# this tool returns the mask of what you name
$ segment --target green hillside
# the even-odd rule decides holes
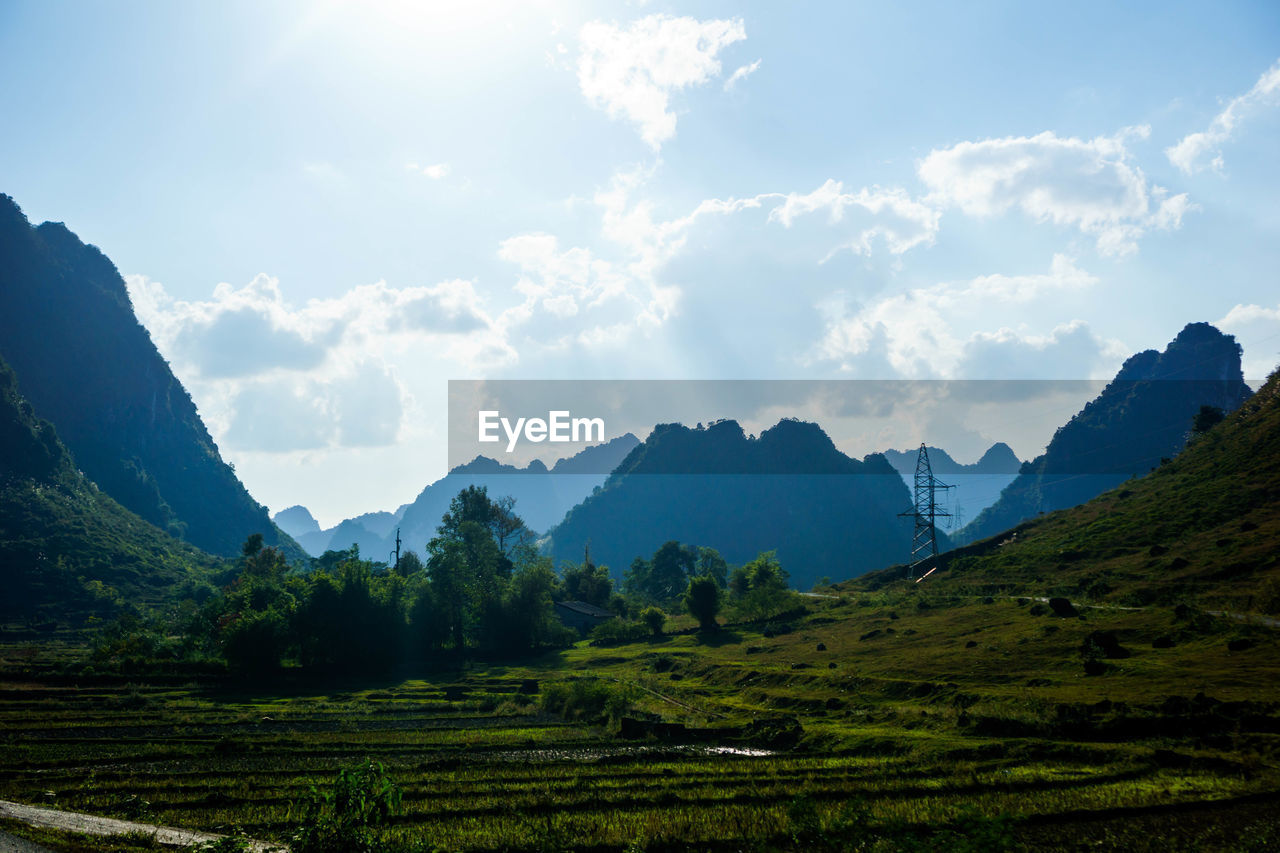
[[[1192,604],[1236,612],[1275,612],[1278,606],[1276,586],[1280,578],[1280,384],[1275,373],[1260,391],[1223,422],[1191,440],[1184,451],[1147,476],[1133,479],[1079,507],[1051,513],[996,536],[952,552],[945,561],[946,570],[926,582],[939,589],[1064,596],[1098,605],[1131,606]],[[882,574],[867,581],[878,584],[888,575]]]
[[[0,599],[0,620],[36,624],[74,620],[92,613],[110,613],[122,602],[143,606],[172,597],[178,586],[213,567],[215,559],[177,540],[122,507],[82,475],[51,424],[36,417],[30,404],[19,393],[13,371],[0,359],[0,580],[6,592]]]
[[[94,246],[85,244],[63,224],[47,222],[33,227],[13,199],[0,193],[0,354],[16,373],[21,391],[39,416],[52,422],[86,476],[121,504],[153,524],[211,553],[234,557],[248,535],[262,532],[268,545],[281,545],[292,557],[303,558],[303,551],[271,522],[267,510],[252,498],[220,455],[193,402],[135,316],[124,281],[111,260]]]

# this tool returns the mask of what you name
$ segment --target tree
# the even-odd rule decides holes
[[[651,562],[650,585],[650,592],[658,601],[672,601],[677,599],[686,587],[688,578],[694,574],[697,557],[696,550],[673,540],[665,543],[655,552]]]
[[[788,584],[789,576],[777,559],[774,550],[761,553],[745,565],[734,570],[729,581],[729,588],[735,608],[744,618],[756,620],[767,618],[797,605],[799,600],[795,593],[790,590]]]
[[[666,614],[658,607],[650,606],[641,611],[640,618],[649,629],[653,636],[657,637],[662,635],[666,619]]]
[[[490,515],[490,527],[499,549],[506,558],[511,559],[516,548],[528,544],[533,537],[523,520],[514,512],[515,498],[509,494],[491,502]]]
[[[697,549],[696,575],[712,577],[721,588],[725,587],[727,582],[728,564],[716,549],[704,546]]]
[[[561,580],[567,599],[586,602],[601,607],[606,606],[613,594],[613,583],[607,567],[594,565],[587,557],[582,564],[564,563],[561,573]]]
[[[408,578],[424,570],[425,566],[415,551],[409,550],[404,552],[400,555],[399,562],[396,568],[398,574],[403,577]]]
[[[721,608],[721,588],[714,578],[707,576],[702,576],[691,579],[683,597],[688,612],[697,619],[701,630],[706,631],[713,631],[719,628],[716,618]]]

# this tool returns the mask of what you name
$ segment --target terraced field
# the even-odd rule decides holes
[[[1267,849],[1280,838],[1280,695],[1274,630],[1209,617],[1190,627],[1169,611],[1096,612],[1069,619],[1034,613],[1029,602],[946,600],[911,591],[820,600],[784,624],[732,627],[707,640],[691,634],[604,649],[583,645],[518,666],[472,664],[463,670],[367,683],[311,685],[288,676],[269,687],[235,693],[219,682],[86,676],[67,664],[8,646],[0,692],[0,798],[208,831],[242,830],[254,838],[288,841],[313,785],[324,786],[341,766],[380,761],[405,792],[391,835],[405,849],[712,849],[837,847],[958,849],[971,836],[998,846],[1083,849],[1114,843],[1130,849]],[[558,682],[596,683],[626,705],[613,715],[548,707]],[[1085,676],[1078,648],[1091,631],[1113,631],[1128,652],[1097,677]],[[1174,648],[1153,649],[1152,638],[1177,635]],[[1245,651],[1227,647],[1246,633],[1253,641]],[[1146,821],[1157,821],[1164,836],[1158,845]]]

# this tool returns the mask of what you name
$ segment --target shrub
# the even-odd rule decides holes
[[[647,626],[653,636],[657,637],[662,635],[666,619],[666,614],[659,608],[651,606],[641,611],[640,616],[641,621]]]
[[[591,723],[615,722],[630,710],[635,697],[632,689],[596,678],[581,678],[544,685],[540,694],[539,705],[544,712],[557,715],[567,720],[574,720]]]
[[[700,577],[691,579],[683,597],[686,608],[691,615],[698,620],[700,629],[704,631],[712,631],[718,628],[716,617],[720,610],[722,604],[719,586],[712,577]]]
[[[594,628],[589,635],[593,645],[604,645],[634,642],[642,640],[649,636],[649,629],[641,622],[617,618],[602,623]]]
[[[313,785],[308,802],[304,806],[303,823],[293,835],[292,853],[375,853],[385,848],[382,828],[400,809],[402,791],[386,773],[382,764],[370,761],[356,767],[342,769],[328,791],[318,791]]]

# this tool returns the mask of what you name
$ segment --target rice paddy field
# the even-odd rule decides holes
[[[306,681],[287,671],[277,680],[249,687],[210,677],[85,671],[75,645],[10,641],[0,649],[0,799],[288,843],[313,788],[328,785],[340,768],[377,761],[403,790],[402,807],[386,834],[390,850],[904,849],[1280,850],[1280,684],[1275,629],[1226,617],[1189,616],[1167,609],[1091,610],[1063,619],[1025,599],[946,600],[913,590],[817,598],[788,618],[701,635],[669,622],[669,636],[603,649],[585,644],[516,665],[472,662],[454,669],[339,682]],[[48,832],[37,836],[52,849],[95,849]],[[1101,635],[1108,654],[1082,653]]]

